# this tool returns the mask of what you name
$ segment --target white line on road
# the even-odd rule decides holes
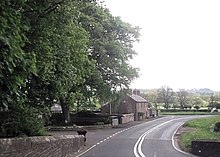
[[[130,127],[130,128],[125,129],[117,132],[102,140],[97,143],[86,150],[82,152],[82,153],[77,155],[76,157],[79,157],[83,155],[95,147],[108,140],[111,140],[109,139],[117,135],[130,129],[134,127]]]
[[[181,123],[175,131],[173,135],[172,136],[172,144],[175,149],[175,150],[179,151],[179,152],[192,157],[193,155],[183,151],[176,147],[175,143],[175,139],[174,138],[176,137],[174,137],[177,132],[179,129],[184,123]]]
[[[157,129],[163,125],[172,121],[174,120],[169,120],[169,121],[162,123],[152,128],[146,132],[141,135],[137,141],[134,147],[134,151],[133,149],[135,157],[146,157],[143,153],[141,149],[142,144],[146,136],[153,131]]]
[[[153,131],[165,124],[175,120],[185,119],[189,119],[189,117],[183,117],[185,118],[172,119],[163,123],[160,124],[152,128],[144,133],[140,136],[135,144],[133,151],[135,156],[136,157],[146,157],[143,153],[141,149],[142,144],[146,136]],[[178,149],[174,144],[174,136],[177,131],[181,125],[176,129],[176,130],[173,135],[172,138],[172,144],[175,149],[180,152],[187,155],[191,155],[192,157],[192,155]]]

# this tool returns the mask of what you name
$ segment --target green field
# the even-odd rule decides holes
[[[215,132],[213,131],[214,125],[216,122],[220,122],[220,116],[211,116],[213,117],[195,119],[187,122],[187,123],[184,124],[184,127],[188,127],[190,131],[185,133],[181,134],[180,139],[180,145],[185,151],[189,151],[191,147],[191,141],[194,140],[200,140],[198,139],[205,140],[220,140],[220,132]]]

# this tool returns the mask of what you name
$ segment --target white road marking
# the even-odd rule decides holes
[[[81,153],[82,154],[80,154],[75,157],[79,157],[86,153],[92,149],[97,146],[101,143],[105,141],[110,140],[110,138],[114,137],[112,135],[106,138],[101,142],[101,141],[94,145],[89,148]],[[136,148],[137,150],[138,144],[142,139],[142,137],[144,141],[144,139],[147,135],[148,134],[154,130],[158,128],[153,127],[155,128],[150,129],[147,133],[146,131],[147,134],[146,135],[144,134],[141,135],[136,143],[134,148]],[[137,125],[131,127],[120,131],[119,130],[118,134],[128,130],[132,128],[139,127],[137,126],[145,125],[147,123],[151,123],[162,119],[160,118],[152,121],[147,122]],[[137,152],[134,152],[136,157],[140,157]],[[139,150],[141,151],[141,154],[143,154],[141,150],[141,146],[139,146]],[[181,119],[188,119],[186,118],[178,118]],[[160,128],[161,124],[155,127],[158,127],[159,126]],[[182,151],[180,150],[179,150],[176,148],[178,151]],[[176,120],[178,119],[173,119]],[[172,121],[174,120],[169,120]],[[142,142],[141,145],[143,142],[142,140]],[[187,152],[182,152],[185,153]],[[141,156],[144,157],[146,156]],[[174,147],[175,149],[175,146]]]
[[[172,144],[175,150],[177,150],[179,152],[192,157],[193,155],[183,151],[176,147],[174,137],[175,135],[179,129],[184,123],[185,122],[181,123],[175,131],[172,136]]]
[[[118,134],[119,134],[132,128],[134,127],[130,127],[130,128],[125,129],[117,132],[106,138],[100,141],[91,147],[86,150],[80,154],[75,157],[79,157],[86,153],[95,147],[106,141],[115,136]]]
[[[157,155],[157,152],[154,152],[154,157],[158,156]]]
[[[170,122],[175,120],[186,119],[190,119],[190,117],[186,117],[182,118],[172,119],[166,122],[160,124],[152,128],[146,132],[144,133],[140,136],[135,144],[133,151],[135,156],[136,157],[146,157],[143,153],[141,149],[142,144],[146,136],[153,131],[157,129],[163,125]],[[187,155],[192,156],[192,155],[178,149],[174,144],[174,136],[176,132],[179,128],[181,125],[176,129],[176,130],[173,135],[172,138],[172,144],[175,149],[180,152]],[[143,125],[143,124],[141,124],[137,126]],[[183,122],[182,125],[184,124]],[[143,123],[145,124],[147,123]]]
[[[81,156],[95,147],[97,146],[95,145],[93,145],[93,146],[86,150],[80,154],[75,157],[80,157]]]
[[[135,157],[146,157],[143,153],[141,149],[142,144],[146,136],[153,131],[157,129],[163,125],[172,121],[174,120],[170,120],[168,121],[167,121],[156,126],[152,128],[146,132],[141,135],[137,141],[135,145],[133,150]]]

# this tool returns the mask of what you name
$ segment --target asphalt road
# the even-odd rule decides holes
[[[89,131],[87,137],[87,148],[77,154],[77,157],[188,157],[193,156],[181,151],[176,147],[174,140],[174,134],[178,128],[180,126],[186,121],[194,118],[201,117],[203,116],[168,116],[151,121],[146,122],[138,125],[112,129],[107,128],[99,130]]]

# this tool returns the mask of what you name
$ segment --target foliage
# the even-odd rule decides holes
[[[96,105],[99,100],[104,101],[115,99],[120,92],[127,89],[132,80],[138,76],[137,69],[133,67],[129,64],[129,60],[136,54],[133,48],[133,43],[137,41],[139,36],[139,28],[131,26],[130,24],[123,22],[120,18],[112,16],[110,12],[102,6],[101,2],[94,0],[79,0],[75,1],[67,0],[62,1],[58,0],[22,0],[16,1],[4,0],[0,2],[0,103],[0,110],[9,112],[8,116],[1,118],[2,123],[1,136],[17,136],[23,133],[27,135],[38,135],[42,127],[40,121],[37,117],[43,114],[49,114],[48,109],[53,105],[54,101],[59,102],[62,108],[65,121],[70,121],[70,106],[84,107]]]
[[[0,127],[1,125],[0,132],[0,137],[6,137],[25,136],[36,136],[45,135],[45,130],[43,129],[43,125],[42,120],[36,112],[38,111],[36,110],[31,109],[33,108],[26,107],[22,109],[20,108],[15,110],[15,109],[11,111],[7,111],[1,112],[0,121]]]
[[[183,89],[179,89],[178,93],[177,91],[176,94],[178,103],[179,101],[180,107],[181,109],[185,108],[187,105],[189,101],[189,95],[187,91]]]
[[[220,140],[220,134],[215,132],[213,132],[213,128],[215,123],[220,121],[220,116],[211,116],[213,117],[203,118],[195,119],[187,122],[185,125],[185,127],[188,127],[193,129],[195,131],[191,131],[186,133],[181,134],[181,139],[180,137],[181,142],[181,146],[186,149],[190,149],[191,147],[191,141],[193,140],[197,140],[201,139],[206,140],[213,140],[215,139]]]
[[[196,106],[193,107],[198,110],[200,108],[197,104]]]
[[[34,72],[34,69],[32,69],[32,64],[33,64],[30,53],[28,54],[23,51],[22,47],[25,41],[25,37],[21,29],[27,26],[21,23],[21,14],[19,10],[23,5],[24,1],[12,2],[6,0],[0,1],[0,61],[0,101],[0,109],[6,110],[14,106],[18,105],[24,101],[22,95],[20,88],[22,86],[24,86],[26,78],[30,72]]]
[[[139,28],[133,27],[129,24],[124,22],[118,17],[113,17],[109,11],[96,3],[81,3],[81,8],[80,12],[82,13],[80,17],[79,22],[82,26],[89,34],[89,44],[88,55],[91,60],[95,61],[96,67],[91,77],[87,78],[85,84],[88,93],[95,95],[103,102],[109,101],[113,98],[110,96],[119,91],[127,88],[131,81],[138,76],[137,69],[130,66],[129,61],[135,55],[135,51],[133,49],[133,43],[138,40],[139,34]]]
[[[157,105],[158,99],[158,90],[156,89],[152,89],[150,90],[146,93],[141,95],[148,101],[149,101],[150,105],[152,103],[155,108],[157,108],[158,104]]]
[[[159,89],[158,90],[158,102],[163,103],[164,103],[165,108],[168,109],[170,106],[170,102],[171,104],[174,100],[174,93],[172,88],[164,86],[163,86]]]
[[[220,132],[220,121],[218,122],[216,122],[214,126],[214,131],[216,132]]]
[[[191,110],[193,109],[160,109],[160,115],[212,115],[214,114],[215,116],[215,113],[211,113],[211,110],[209,109],[198,109],[200,110],[195,109]]]
[[[203,106],[204,102],[199,95],[192,95],[190,99],[190,104],[191,102],[192,106]]]
[[[27,99],[22,90],[26,86],[26,82],[29,75],[35,74],[36,70],[35,65],[35,55],[31,52],[26,52],[23,48],[25,44],[28,40],[26,37],[24,32],[29,30],[29,25],[22,20],[22,14],[21,12],[26,2],[22,0],[18,1],[14,1],[4,0],[0,2],[0,68],[0,104],[1,116],[0,120],[1,125],[0,134],[1,137],[9,137],[18,136],[22,134],[31,135],[38,135],[42,134],[42,125],[40,120],[36,117],[39,113],[27,103]]]
[[[25,90],[29,99],[33,101],[35,105],[39,100],[41,105],[52,105],[54,99],[59,100],[66,120],[69,121],[69,117],[68,112],[70,103],[72,99],[76,99],[77,93],[75,87],[79,84],[84,83],[86,77],[88,77],[93,66],[91,62],[88,60],[87,53],[87,48],[88,36],[84,29],[78,25],[77,20],[79,15],[79,11],[77,7],[78,2],[68,1],[62,1],[58,2],[54,1],[49,2],[45,1],[44,3],[38,1],[33,4],[32,1],[27,1],[26,6],[27,10],[33,10],[24,12],[24,16],[26,16],[30,24],[31,28],[27,35],[29,39],[30,43],[26,45],[25,49],[30,50],[30,49],[36,54],[37,66],[37,76],[29,76],[29,84]]]

